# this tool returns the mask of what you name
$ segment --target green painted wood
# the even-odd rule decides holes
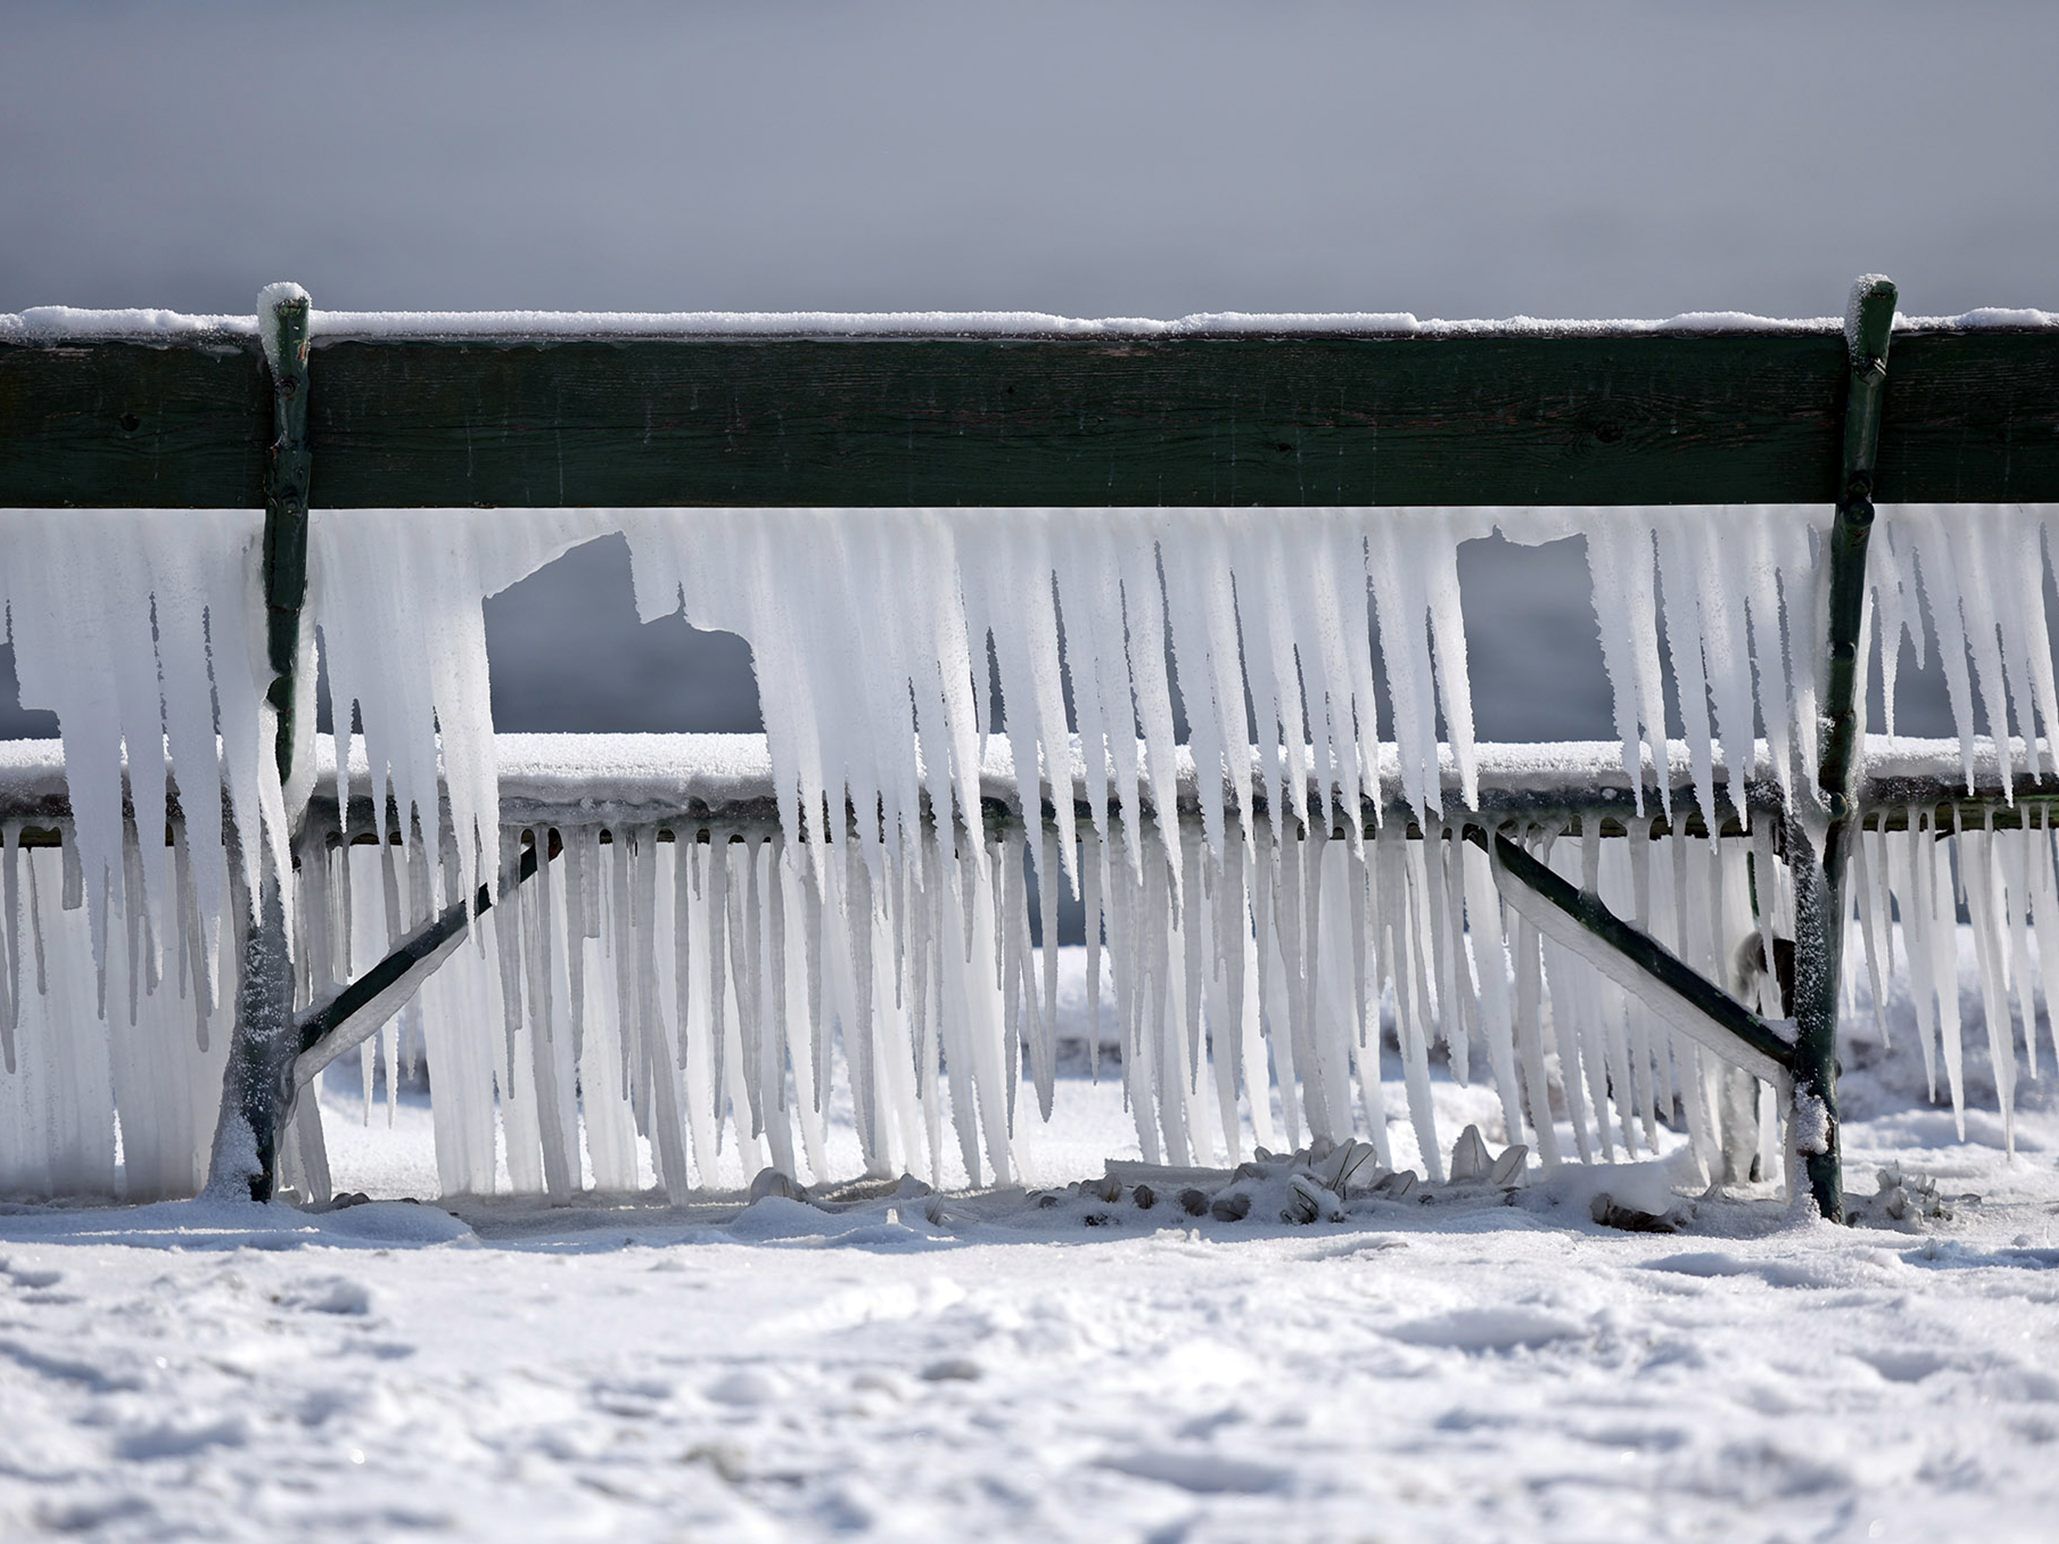
[[[2059,502],[2059,331],[1898,332],[1893,341],[1894,365],[1882,398],[1872,497],[1878,503]]]
[[[1840,487],[1830,539],[1825,688],[1821,709],[1825,730],[1818,780],[1826,821],[1820,834],[1806,830],[1801,810],[1790,819],[1788,849],[1796,886],[1795,1093],[1798,1107],[1811,1099],[1822,1106],[1822,1142],[1800,1151],[1814,1201],[1827,1221],[1844,1221],[1837,1097],[1838,996],[1847,907],[1845,876],[1857,809],[1858,682],[1863,629],[1867,554],[1874,517],[1875,474],[1888,393],[1888,357],[1897,292],[1892,282],[1876,277],[1855,289],[1848,328],[1849,370],[1843,424]],[[1810,837],[1820,839],[1820,856]]]
[[[113,341],[58,347],[0,343],[0,507],[259,508],[264,502],[265,449],[271,438],[273,403],[269,379],[254,341],[242,346],[161,348]]]
[[[312,458],[309,439],[309,302],[305,296],[279,304],[275,317],[263,319],[274,329],[273,434],[267,451],[262,563],[267,620],[267,654],[272,676],[265,695],[276,717],[276,761],[282,784],[291,785],[299,703],[296,679],[302,640],[302,613],[307,592],[308,524]]]
[[[267,369],[272,420],[266,441],[261,572],[270,677],[264,696],[276,719],[275,757],[281,781],[290,785],[293,775],[302,614],[307,587],[308,503],[311,461],[307,432],[309,392],[309,301],[304,294],[280,303],[259,322],[269,330],[276,369]],[[252,1201],[270,1201],[276,1189],[279,1137],[290,1117],[295,1094],[291,1071],[298,1047],[294,1034],[291,958],[282,893],[287,878],[265,857],[257,910],[248,927],[210,1188],[229,1183],[229,1166],[249,1164],[242,1174]],[[248,1134],[249,1153],[229,1128],[238,1121]],[[242,832],[240,840],[259,841],[257,832]]]
[[[1095,339],[637,340],[533,343],[315,340],[321,384],[308,417],[323,507],[509,505],[1158,505],[1832,502],[1838,495],[1844,342],[1828,332],[1781,334]],[[0,506],[253,507],[261,503],[271,395],[255,347],[44,346],[0,343]],[[1984,330],[1900,337],[1880,443],[1880,500],[2059,500],[2059,332]]]
[[[466,368],[438,415],[411,415],[406,387],[424,361],[385,345],[340,343],[323,349],[324,402],[312,429],[325,452],[325,502],[376,505],[397,482],[434,491],[423,502],[798,505],[1182,505],[1599,502],[1655,498],[1699,464],[1744,499],[1804,481],[1820,484],[1838,357],[1820,338],[1767,338],[1711,391],[1700,388],[1694,339],[1453,341],[1411,339],[651,344],[459,349]]]

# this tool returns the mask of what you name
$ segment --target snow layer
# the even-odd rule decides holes
[[[767,741],[761,733],[500,733],[493,746],[500,808],[512,822],[644,823],[773,807],[775,786]],[[1535,806],[1557,798],[1569,812],[1589,800],[1627,804],[1633,787],[1616,741],[1482,742],[1474,750],[1483,810],[1516,800]],[[1865,737],[1861,761],[1870,806],[1899,806],[1920,795],[1944,799],[1963,778],[1961,741],[1875,734]],[[0,740],[0,815],[58,820],[68,812],[62,740]],[[986,742],[979,771],[983,800],[1008,804],[1020,796],[1011,748],[1004,735]],[[1975,787],[1981,793],[1999,793],[2001,764],[2022,765],[2034,751],[2020,737],[2000,748],[1983,734],[1974,740]],[[314,744],[314,800],[333,810],[337,777],[333,739],[325,733]],[[1182,810],[1198,809],[1196,769],[1189,746],[1175,748],[1177,800]],[[1675,797],[1692,797],[1687,742],[1675,736],[1666,743]],[[353,804],[370,799],[369,762],[360,736],[350,751],[350,792]],[[1745,780],[1749,787],[1774,784],[1773,762],[1766,741],[1760,739]],[[1458,768],[1448,746],[1438,747],[1439,775],[1448,801],[1458,800]],[[1398,761],[1392,744],[1380,746],[1382,787],[1398,782]],[[1087,773],[1076,768],[1075,801],[1089,800]],[[1713,765],[1718,784],[1728,786],[1728,768],[1718,752]],[[1648,761],[1639,769],[1649,793],[1656,789]],[[1149,803],[1149,780],[1140,780],[1140,798]]]
[[[9,1463],[0,1468],[0,1533],[101,1538],[572,1537],[1197,1539],[1396,1537],[1655,1538],[2042,1538],[2059,1495],[2050,1464],[2059,1127],[2048,1105],[2028,1114],[2013,1164],[1980,1121],[1964,1143],[1919,1101],[1875,1096],[1843,1125],[1854,1184],[1890,1163],[1937,1178],[1957,1217],[1900,1231],[1784,1223],[1765,1202],[1700,1202],[1685,1236],[1625,1234],[1589,1222],[1589,1193],[1632,1193],[1648,1176],[1596,1167],[1581,1186],[1532,1185],[1516,1201],[1383,1203],[1310,1227],[1188,1218],[1174,1206],[1039,1210],[1019,1193],[928,1197],[899,1186],[743,1206],[741,1170],[725,1170],[727,1193],[684,1206],[375,1203],[327,1213],[185,1203],[121,1210],[36,1208],[0,1215],[0,1402],[11,1415]],[[428,1111],[415,1101],[367,1126],[341,1078],[327,1092],[341,1184],[391,1198],[434,1188]],[[1067,1080],[1059,1123],[1025,1153],[1025,1182],[1042,1186],[1097,1173],[1103,1153],[1136,1158],[1116,1085]],[[1493,1122],[1492,1101],[1438,1081],[1444,1123]],[[842,1107],[827,1140],[848,1171],[857,1139]],[[1855,1093],[1884,1087],[1870,1060],[1848,1080]]]
[[[354,339],[666,337],[877,338],[899,337],[1084,337],[1139,338],[1235,334],[1273,336],[1297,335],[1440,336],[1527,333],[1563,336],[1608,334],[1839,331],[1839,318],[1774,318],[1733,311],[1690,312],[1663,319],[1553,319],[1522,316],[1489,320],[1420,319],[1409,313],[1198,313],[1175,319],[1125,318],[1086,319],[1023,311],[845,313],[835,312],[624,312],[500,311],[435,312],[313,310],[312,335]],[[257,325],[249,315],[191,315],[156,309],[103,309],[45,306],[0,315],[0,342],[50,343],[97,339],[209,343],[256,337]],[[1984,307],[1954,317],[1896,317],[1898,331],[2059,327],[2059,315],[2035,309]]]
[[[265,285],[259,292],[256,311],[258,333],[268,367],[275,378],[280,372],[281,362],[277,349],[278,338],[273,319],[279,308],[294,302],[307,303],[310,298],[303,287],[289,280]]]

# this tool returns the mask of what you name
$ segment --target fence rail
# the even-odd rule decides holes
[[[1822,503],[1837,498],[1846,342],[1830,328],[1786,331],[1492,330],[1393,335],[1221,333],[1173,337],[1074,336],[458,338],[314,336],[307,428],[317,507],[1436,505]],[[256,339],[222,334],[155,342],[0,336],[0,507],[262,507],[274,401]],[[2059,501],[2059,328],[1937,327],[1898,333],[1880,436],[1877,502]]]
[[[744,734],[512,734],[497,737],[500,822],[509,827],[779,829],[778,790],[763,736]],[[1466,806],[1457,772],[1447,757],[1442,779],[1444,807],[1452,824],[1530,824],[1578,835],[1592,818],[1604,837],[1706,835],[1682,743],[1673,742],[1670,817],[1662,814],[1658,780],[1646,778],[1641,815],[1616,742],[1478,745],[1479,805]],[[1972,785],[1964,774],[1959,741],[1869,735],[1864,744],[1857,799],[1869,830],[1906,830],[1912,810],[1937,832],[2059,823],[2059,784],[2019,773],[2005,791],[1992,742],[1978,742]],[[0,742],[0,822],[21,822],[25,846],[49,842],[71,814],[59,741]],[[368,842],[376,827],[368,773],[355,773],[346,812],[335,796],[333,741],[325,734],[317,742],[308,828]],[[991,831],[1026,825],[1014,771],[1003,745],[980,774],[982,813]],[[1783,802],[1771,752],[1763,739],[1746,785],[1747,804],[1778,819]],[[1396,793],[1381,808],[1359,801],[1365,831],[1390,822],[1415,839],[1423,834],[1416,810]],[[1199,828],[1202,796],[1191,760],[1183,756],[1175,780],[1178,822]],[[1717,835],[1742,836],[1746,827],[1728,789],[1727,767],[1716,762]],[[1086,778],[1079,773],[1071,790],[1076,820],[1083,829],[1096,814]],[[1248,799],[1254,815],[1271,814],[1275,796],[1256,781]],[[1154,792],[1146,779],[1135,790],[1140,816],[1155,821]],[[388,797],[385,830],[400,833],[408,821]],[[1313,779],[1306,790],[1310,809],[1321,811],[1324,792]],[[1049,782],[1040,783],[1044,819],[1056,798]],[[183,820],[175,787],[167,793],[170,819]],[[1102,815],[1120,824],[1121,808],[1113,796]],[[2011,758],[2020,770],[2029,758],[2020,739]],[[932,819],[927,791],[918,795],[925,819]],[[1382,781],[1397,782],[1391,762]],[[853,832],[859,816],[846,808]]]

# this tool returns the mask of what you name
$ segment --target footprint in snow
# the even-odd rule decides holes
[[[1950,1357],[1918,1348],[1890,1347],[1856,1353],[1859,1360],[1869,1365],[1885,1380],[1898,1383],[1917,1383],[1953,1365]]]
[[[1642,1269],[1698,1278],[1756,1277],[1771,1287],[1814,1289],[1831,1287],[1836,1282],[1831,1275],[1801,1262],[1773,1260],[1754,1261],[1721,1250],[1672,1254],[1645,1262]]]
[[[1291,1471],[1274,1465],[1219,1453],[1202,1451],[1142,1450],[1110,1455],[1098,1460],[1099,1467],[1200,1495],[1255,1495],[1286,1490],[1292,1481]]]
[[[55,1286],[63,1280],[63,1273],[59,1270],[19,1265],[5,1258],[0,1258],[0,1276],[4,1276],[19,1290],[26,1292],[43,1290]]]
[[[787,1391],[784,1381],[769,1369],[747,1365],[733,1370],[706,1387],[703,1392],[705,1397],[716,1403],[739,1407],[752,1407],[775,1403]]]
[[[247,1444],[250,1435],[248,1422],[241,1416],[232,1415],[196,1424],[158,1422],[132,1428],[122,1434],[114,1444],[118,1456],[126,1460],[137,1461],[187,1457],[213,1447],[241,1447]]]
[[[364,1316],[372,1311],[372,1291],[365,1284],[342,1277],[313,1278],[278,1294],[275,1299],[281,1306],[311,1312],[343,1316]]]
[[[673,1384],[661,1379],[633,1378],[597,1380],[589,1386],[589,1394],[597,1408],[609,1414],[629,1419],[647,1419],[657,1416],[673,1396]]]
[[[1560,1341],[1586,1338],[1588,1331],[1578,1322],[1522,1306],[1465,1309],[1404,1323],[1389,1331],[1394,1338],[1418,1345],[1454,1349],[1466,1352],[1505,1352],[1538,1348]]]

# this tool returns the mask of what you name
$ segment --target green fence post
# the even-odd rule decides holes
[[[307,437],[309,298],[296,286],[272,286],[260,295],[258,320],[272,385],[272,433],[265,460],[265,517],[261,544],[269,681],[264,696],[275,718],[275,758],[281,784],[291,790],[302,703],[297,688],[307,576],[308,502],[311,461]],[[284,888],[292,879],[272,859],[273,845],[258,832],[238,832],[239,841],[260,843],[260,888],[253,900],[208,1188],[217,1192],[244,1183],[252,1200],[269,1201],[276,1190],[279,1135],[293,1100],[292,1069],[299,1047],[294,1029],[291,954],[285,921]],[[283,834],[289,851],[296,831]]]
[[[1898,291],[1889,279],[1869,275],[1854,285],[1846,321],[1849,370],[1843,431],[1842,472],[1829,551],[1828,653],[1822,713],[1825,729],[1819,776],[1823,824],[1812,832],[1799,804],[1789,823],[1789,858],[1796,884],[1795,1089],[1792,1116],[1796,1153],[1805,1167],[1813,1200],[1824,1219],[1842,1223],[1844,1212],[1837,1105],[1838,998],[1846,915],[1845,873],[1858,810],[1859,657],[1864,615],[1866,558],[1874,512],[1872,497],[1889,346]]]

